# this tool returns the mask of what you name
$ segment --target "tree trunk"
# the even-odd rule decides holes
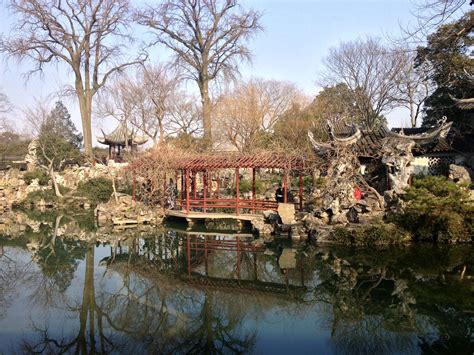
[[[92,143],[91,117],[92,113],[92,97],[88,94],[84,94],[76,88],[76,92],[78,97],[81,116],[83,136],[84,142],[84,147],[86,156],[92,161],[93,160]]]
[[[118,203],[118,198],[116,188],[115,180],[115,176],[112,175],[112,184],[113,192],[115,203]]]
[[[59,189],[54,172],[54,170],[52,164],[51,164],[48,170],[49,170],[50,177],[52,181],[54,190],[55,192],[56,197],[63,197]]]
[[[204,138],[204,142],[206,147],[212,147],[212,135],[211,112],[211,101],[209,95],[209,83],[207,80],[203,80],[199,85],[202,102],[202,116],[203,122]]]
[[[165,131],[163,123],[164,118],[162,117],[158,120],[159,126],[159,133],[160,135],[159,140],[159,144],[162,145],[164,143]]]
[[[410,102],[410,109],[411,123],[411,127],[414,128],[416,127],[416,118],[417,120],[416,113],[416,108],[415,110],[413,102]]]

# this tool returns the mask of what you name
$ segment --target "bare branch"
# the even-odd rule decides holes
[[[238,61],[250,60],[250,53],[244,43],[261,28],[259,21],[261,14],[252,10],[246,11],[242,10],[235,0],[166,0],[156,7],[149,6],[137,14],[139,23],[150,28],[156,32],[156,38],[154,43],[159,43],[174,52],[177,64],[186,70],[188,77],[197,82],[200,92],[202,101],[204,134],[206,139],[211,140],[211,102],[209,94],[209,83],[220,77],[234,77],[238,72]]]
[[[378,123],[381,115],[391,110],[395,103],[395,94],[400,73],[402,69],[402,64],[398,57],[398,52],[391,50],[377,39],[373,38],[342,43],[337,47],[331,48],[329,54],[325,60],[326,69],[322,76],[322,83],[331,86],[344,82],[351,91],[355,106],[357,107],[362,119],[369,128]]]
[[[132,38],[128,31],[132,21],[129,0],[95,0],[63,1],[9,0],[9,6],[13,14],[17,16],[17,20],[9,36],[0,38],[0,52],[6,53],[9,58],[19,61],[31,61],[34,66],[27,74],[28,76],[42,71],[45,64],[54,63],[64,64],[74,73],[74,90],[79,102],[82,121],[85,151],[88,155],[92,155],[91,117],[93,97],[112,75],[130,66],[143,62],[144,58],[123,59],[127,41],[131,42]]]

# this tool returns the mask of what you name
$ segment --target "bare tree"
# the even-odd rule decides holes
[[[202,115],[205,140],[210,143],[212,139],[211,116],[211,100],[209,90],[209,84],[214,80],[220,77],[233,77],[238,71],[238,60],[250,60],[251,55],[245,43],[254,33],[261,29],[259,24],[260,14],[252,10],[244,11],[239,5],[237,0],[165,0],[157,7],[149,6],[138,14],[139,23],[156,31],[156,42],[163,45],[175,54],[176,62],[179,66],[185,69],[189,79],[194,80],[198,85],[202,102]]]
[[[348,86],[352,93],[354,102],[361,116],[362,120],[367,126],[372,127],[380,120],[380,116],[392,109],[395,102],[395,95],[397,88],[397,84],[402,66],[398,52],[392,51],[378,39],[369,37],[363,40],[361,39],[350,42],[343,42],[337,47],[330,48],[329,54],[325,59],[326,70],[322,75],[322,82],[326,85],[336,85],[342,82]]]
[[[46,63],[62,63],[74,73],[74,92],[78,99],[81,115],[85,152],[92,159],[92,147],[91,116],[94,96],[105,84],[111,75],[122,70],[131,65],[143,62],[139,58],[121,61],[125,47],[124,43],[132,39],[127,31],[132,21],[129,0],[79,0],[75,1],[65,0],[46,1],[42,0],[9,0],[9,5],[12,12],[18,16],[16,23],[10,35],[0,39],[0,51],[19,61],[30,60],[36,65],[27,75],[42,71]]]
[[[156,143],[162,143],[169,133],[169,124],[176,108],[178,97],[182,96],[180,74],[168,65],[141,66],[134,75],[124,75],[118,78],[112,84],[100,97],[97,112],[100,117],[113,117],[118,120],[127,122],[142,132]]]
[[[176,96],[173,101],[173,106],[170,112],[169,122],[170,134],[178,135],[195,136],[202,133],[202,121],[201,110],[196,103],[196,98],[183,93]]]
[[[401,51],[399,56],[401,63],[403,63],[399,77],[396,81],[396,102],[400,105],[408,109],[410,113],[410,121],[411,127],[416,127],[420,117],[424,103],[431,93],[432,91],[432,86],[429,79],[428,69],[424,66],[419,66],[415,68],[415,53],[407,51]]]
[[[5,131],[11,130],[10,124],[8,121],[7,117],[3,116],[12,110],[12,105],[7,95],[0,91],[0,132]]]
[[[466,10],[468,4],[472,6],[474,2],[471,0],[422,0],[424,1],[413,2],[413,8],[412,13],[415,19],[415,24],[410,24],[401,29],[403,33],[402,40],[406,45],[407,41],[417,44],[425,40],[426,36],[442,25],[451,20],[457,15],[461,14]]]
[[[158,127],[160,143],[163,143],[166,136],[166,132],[168,128],[170,118],[174,109],[176,97],[182,95],[181,88],[181,76],[179,72],[170,70],[170,68],[163,65],[144,67],[141,74],[143,83],[142,91],[136,90],[138,95],[137,102],[149,102],[142,109],[143,112],[149,106],[149,115],[150,119],[146,120],[141,116],[138,115],[134,117],[142,117],[138,122],[132,123],[138,127],[142,126],[144,128],[152,126]]]
[[[272,80],[253,79],[245,83],[241,84],[230,90],[225,94],[218,98],[215,109],[214,118],[218,132],[223,139],[229,142],[240,151],[252,149],[258,145],[258,141],[261,137],[261,133],[270,132],[273,128],[275,124],[285,112],[302,99],[302,95],[298,89],[291,83],[283,82]]]
[[[24,121],[26,126],[25,129],[31,137],[36,137],[40,134],[41,127],[47,120],[49,112],[49,108],[50,104],[47,99],[41,98],[34,98],[34,103],[28,107],[22,110]]]

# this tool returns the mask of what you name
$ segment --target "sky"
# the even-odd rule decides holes
[[[261,22],[264,30],[248,43],[253,55],[252,65],[242,65],[240,69],[244,79],[251,77],[289,81],[293,82],[310,97],[314,97],[321,88],[317,83],[318,75],[323,69],[323,60],[330,48],[344,42],[367,36],[377,36],[382,38],[399,33],[400,25],[413,21],[413,3],[409,0],[242,0],[242,5],[262,12]],[[66,85],[71,83],[72,75],[62,67],[51,66],[47,68],[42,76],[35,76],[26,83],[23,75],[29,68],[28,62],[19,66],[14,62],[7,62],[1,57],[0,87],[8,96],[17,109],[10,116],[18,127],[22,127],[22,109],[34,104],[35,99],[48,98],[51,93],[57,92]],[[390,126],[406,126],[409,122],[407,112],[403,110],[395,110],[387,115]],[[7,35],[13,18],[5,9],[1,7],[0,20],[0,33]],[[81,127],[78,107],[74,98],[64,100],[77,127]],[[99,134],[99,127],[103,127],[106,132],[116,123],[112,122],[94,121],[93,126],[94,134]],[[153,51],[152,61],[165,59],[168,55],[158,48]]]

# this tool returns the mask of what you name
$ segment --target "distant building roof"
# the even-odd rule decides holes
[[[136,135],[134,131],[129,129],[124,121],[122,120],[112,133],[106,134],[101,130],[103,134],[103,138],[97,138],[98,142],[107,145],[125,146],[140,145],[146,143],[148,139],[144,137]]]

